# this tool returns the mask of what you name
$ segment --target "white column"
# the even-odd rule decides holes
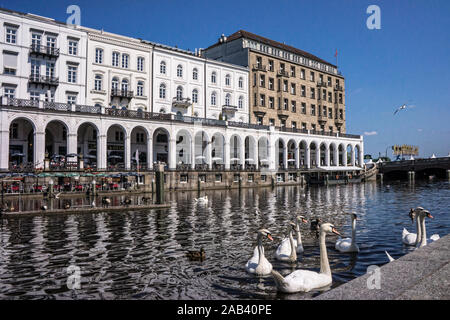
[[[100,169],[106,169],[107,167],[107,136],[98,134],[97,139],[97,168]]]
[[[44,166],[45,148],[45,132],[35,132],[34,137],[34,161],[35,167],[42,168],[43,170]]]
[[[196,158],[195,151],[195,135],[194,138],[191,139],[191,168],[194,169],[195,169]]]
[[[310,146],[308,145],[306,145],[305,154],[305,159],[306,165],[305,163],[307,169],[311,168],[310,153]]]
[[[259,149],[258,140],[256,140],[256,142],[254,146],[254,156],[253,154],[254,163],[257,170],[259,167]]]
[[[225,137],[224,140],[224,159],[225,169],[228,170],[230,169],[230,142]]]
[[[325,166],[328,167],[330,166],[330,149],[328,145],[325,150]]]
[[[208,141],[208,143],[205,149],[205,155],[206,159],[205,160],[207,164],[209,169],[213,168],[212,167],[212,142],[210,141]]]
[[[154,168],[153,167],[153,141],[152,137],[147,137],[147,167],[150,169]]]
[[[283,158],[284,168],[287,169],[288,167],[288,145],[287,143],[283,145]]]
[[[239,152],[240,162],[242,166],[243,170],[245,167],[245,140],[243,139],[241,139],[239,147]]]
[[[174,138],[170,138],[169,141],[169,153],[168,157],[169,161],[169,169],[176,169],[176,141]]]
[[[355,149],[352,145],[351,154],[351,165],[354,166],[355,166]]]
[[[347,150],[345,147],[342,154],[342,161],[344,166],[347,166]]]
[[[300,149],[298,144],[296,144],[295,149],[295,165],[298,170],[300,167]]]
[[[73,153],[77,154],[77,134],[75,133],[68,133],[67,136],[67,147],[68,153]]]
[[[318,146],[316,146],[316,166],[319,167],[320,165],[320,153],[321,155],[320,149],[320,145]]]
[[[125,169],[129,170],[131,167],[131,137],[130,135],[126,135],[124,143],[124,161]]]
[[[269,169],[275,171],[279,168],[277,168],[276,159],[276,151],[274,137],[271,135],[270,134],[268,141],[268,146],[267,144],[268,151]]]
[[[361,143],[359,150],[360,150],[359,154],[360,152],[359,157],[359,166],[363,167],[364,161],[364,155],[363,146]]]
[[[0,132],[0,144],[2,147],[0,154],[0,170],[8,170],[9,168],[9,130],[3,130],[1,131]]]
[[[335,166],[339,166],[339,150],[340,149],[336,148],[334,150],[335,155],[334,153],[334,161]]]

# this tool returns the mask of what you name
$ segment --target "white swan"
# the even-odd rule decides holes
[[[406,228],[403,228],[402,235],[402,241],[405,245],[416,246],[417,246],[418,243],[421,236],[421,231],[420,222],[418,218],[418,212],[424,209],[422,207],[418,207],[415,209],[411,208],[409,214],[410,219],[411,217],[412,223],[416,218],[416,233],[412,233],[408,232]]]
[[[337,250],[341,252],[359,252],[359,248],[357,244],[356,243],[356,222],[358,219],[356,214],[351,214],[352,222],[352,237],[350,238],[343,238],[345,239],[340,238],[336,241],[335,248]]]
[[[322,223],[320,226],[319,243],[320,241],[320,271],[319,273],[307,270],[297,270],[285,277],[273,269],[271,273],[274,278],[276,286],[279,291],[287,293],[302,292],[308,292],[313,289],[324,287],[332,283],[332,276],[327,254],[325,240],[327,233],[341,235],[331,223]]]
[[[433,242],[441,238],[438,234],[436,234],[432,235],[428,240],[426,234],[425,217],[433,219],[433,217],[429,211],[427,210],[422,209],[418,214],[417,220],[420,220],[420,223],[419,223],[421,231],[421,236],[420,238],[417,246],[420,247],[426,246],[428,242]]]
[[[273,241],[270,232],[266,229],[260,229],[257,233],[257,240],[258,244],[255,248],[252,257],[248,261],[245,266],[247,272],[261,276],[269,275],[272,270],[272,264],[265,258],[264,251],[263,242],[262,244],[263,237],[267,237],[269,240]]]
[[[275,258],[280,261],[287,261],[293,263],[297,261],[297,253],[295,247],[295,242],[293,236],[293,232],[296,231],[296,224],[292,222],[290,222],[288,229],[288,238],[283,240],[281,244],[278,247],[275,253]],[[288,245],[284,245],[287,241]]]
[[[300,228],[300,222],[307,223],[307,219],[304,216],[300,215],[296,217],[295,228],[295,230],[297,238],[295,243],[294,244],[297,253],[302,253],[304,252],[304,248],[303,248],[301,235]],[[276,256],[279,255],[289,255],[291,251],[291,249],[289,237],[285,238],[284,238],[278,247],[276,252]]]
[[[205,203],[208,203],[208,197],[206,194],[204,197],[196,198],[194,198],[195,202],[207,204]]]

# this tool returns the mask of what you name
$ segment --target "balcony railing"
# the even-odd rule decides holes
[[[228,126],[234,127],[245,128],[263,130],[268,130],[270,127],[266,125],[253,124],[242,122],[240,122],[228,121]]]
[[[279,70],[277,74],[277,76],[280,76],[289,78],[289,72],[288,72],[284,70]]]
[[[256,71],[264,71],[264,72],[266,71],[266,67],[265,65],[257,64],[253,64],[253,70]]]
[[[292,128],[286,127],[276,127],[275,126],[276,130],[283,132],[301,133],[308,134],[308,130],[304,129],[296,128],[290,127]]]
[[[30,83],[46,85],[53,86],[58,86],[59,84],[59,78],[54,77],[50,76],[42,76],[34,74],[31,74],[29,77],[29,81]]]
[[[238,108],[237,106],[227,105],[223,105],[222,107],[222,111],[225,112],[235,112],[239,109]]]
[[[71,104],[65,103],[60,103],[44,101],[43,103],[44,107],[44,109],[47,109],[61,111],[70,111],[71,109]]]
[[[124,90],[115,89],[111,90],[111,97],[129,98],[130,99],[134,97],[133,91],[125,90]]]
[[[285,109],[281,108],[282,109],[278,109],[277,112],[278,116],[282,116],[287,117],[291,114],[290,113],[289,109]]]
[[[75,110],[77,112],[91,113],[95,113],[100,114],[101,112],[101,107],[97,106],[80,105],[76,105]]]
[[[171,114],[157,113],[148,112],[139,110],[118,109],[112,108],[106,108],[105,110],[105,114],[111,116],[129,118],[134,118],[152,120],[171,120]]]
[[[60,53],[60,50],[57,48],[45,46],[37,44],[32,44],[30,47],[30,54],[38,54],[47,56],[52,57],[59,57]]]
[[[186,98],[174,97],[172,101],[172,105],[175,107],[187,108],[191,106],[192,105],[191,100],[190,98]]]
[[[327,115],[322,113],[318,113],[318,121],[322,121],[326,122],[328,119]]]
[[[318,81],[317,83],[317,87],[322,87],[326,88],[328,86],[326,82],[322,81]]]
[[[6,102],[8,106],[19,107],[25,107],[38,108],[39,106],[39,101],[37,100],[22,99],[14,98],[7,98],[7,102]]]
[[[226,126],[226,121],[222,120],[214,119],[203,118],[187,116],[175,116],[172,120],[192,124],[195,123],[203,125],[218,126]]]
[[[360,135],[348,134],[347,134],[342,133],[338,135],[341,137],[356,139],[360,139],[361,137]]]
[[[343,87],[339,85],[335,85],[334,88],[335,91],[343,91]]]
[[[344,120],[339,118],[335,118],[335,123],[339,125],[342,125],[344,122]]]

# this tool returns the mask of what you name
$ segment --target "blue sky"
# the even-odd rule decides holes
[[[429,157],[433,153],[444,157],[450,150],[450,1],[424,0],[397,1],[357,0],[328,0],[228,1],[128,0],[93,1],[69,0],[47,1],[33,0],[0,0],[1,7],[24,12],[29,12],[65,21],[67,17],[66,8],[73,3],[81,7],[81,24],[111,32],[154,41],[192,50],[214,44],[222,33],[227,35],[242,29],[291,45],[314,54],[335,64],[334,52],[338,48],[338,66],[346,78],[347,133],[365,134],[365,152],[376,156],[380,152],[384,154],[387,147],[396,144],[410,144],[420,146],[420,156]],[[369,30],[366,26],[367,6],[377,4],[381,10],[381,30]],[[415,106],[393,115],[394,110],[404,103]]]

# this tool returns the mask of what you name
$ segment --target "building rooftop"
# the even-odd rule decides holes
[[[223,42],[219,41],[215,44],[207,48],[206,50],[212,48],[225,42],[230,42],[236,40],[240,38],[244,38],[252,40],[269,45],[273,47],[287,51],[321,63],[327,64],[333,67],[338,68],[333,64],[328,62],[314,55],[307,52],[283,43],[263,37],[244,30],[240,30],[225,38]]]

